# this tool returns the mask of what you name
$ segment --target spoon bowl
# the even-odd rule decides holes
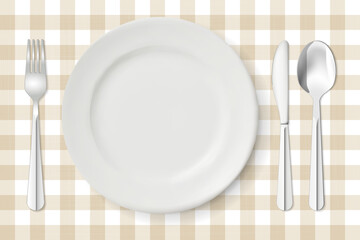
[[[329,47],[324,43],[320,41],[313,41],[304,48],[299,58],[297,71],[299,83],[303,89],[311,95],[313,99],[313,119],[312,140],[310,176],[309,206],[314,210],[319,210],[323,208],[325,203],[324,190],[323,169],[321,127],[320,101],[322,96],[333,87],[336,77],[336,66],[333,54]]]
[[[305,46],[299,58],[297,71],[299,83],[303,89],[307,92],[314,98],[319,98],[327,92],[332,88],[335,82],[336,76],[336,66],[334,56],[332,52],[328,46],[324,43],[320,41],[314,41]]]

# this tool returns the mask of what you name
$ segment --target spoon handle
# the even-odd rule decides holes
[[[292,181],[291,166],[290,153],[289,130],[288,124],[281,124],[280,145],[280,151],[278,179],[278,183],[277,204],[278,208],[284,211],[291,209],[293,202]]]
[[[321,119],[320,108],[320,99],[316,100],[314,98],[313,113],[313,119],[312,142],[311,156],[310,177],[310,184],[309,201],[309,205],[312,209],[317,211],[320,210],[324,207],[324,189],[323,170],[322,147]]]

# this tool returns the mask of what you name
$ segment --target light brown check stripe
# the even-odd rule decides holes
[[[153,239],[189,240],[246,239],[360,239],[360,205],[360,191],[350,192],[347,185],[360,180],[360,167],[352,153],[360,150],[360,134],[346,134],[346,121],[360,121],[360,103],[347,103],[347,98],[352,91],[360,91],[359,74],[348,74],[347,60],[360,60],[360,38],[356,44],[347,44],[346,30],[360,31],[360,15],[346,15],[346,1],[328,0],[330,8],[328,15],[316,15],[316,1],[271,0],[265,10],[257,1],[241,0],[232,14],[228,12],[227,4],[237,1],[223,0],[183,0],[178,1],[160,0],[143,1],[144,6],[132,0],[120,0],[108,14],[108,7],[118,1],[103,0],[69,1],[31,0],[27,8],[26,1],[2,1],[0,9],[0,234],[0,239],[55,239]],[[76,184],[84,179],[75,168],[66,148],[61,128],[58,135],[47,128],[48,121],[61,120],[61,103],[68,78],[76,62],[91,44],[107,31],[133,20],[163,16],[188,20],[210,29],[223,38],[232,42],[231,46],[241,57],[251,75],[259,97],[261,127],[254,150],[248,165],[236,180],[233,186],[215,199],[196,209],[172,215],[155,214],[145,215],[115,205],[93,191],[80,193]],[[326,183],[326,205],[324,211],[316,213],[308,208],[308,189],[312,110],[311,99],[299,86],[294,72],[290,77],[291,95],[298,94],[298,99],[290,107],[290,124],[298,124],[297,134],[290,130],[295,194],[293,210],[285,213],[276,208],[277,169],[279,142],[279,115],[272,91],[270,71],[263,73],[264,69],[271,69],[272,57],[279,42],[290,37],[290,59],[295,65],[302,48],[317,37],[328,36],[328,40],[336,58],[338,74],[337,81],[329,96],[329,102],[322,107],[322,119],[328,123],[329,132],[322,137],[326,160],[324,171]],[[21,154],[30,148],[30,132],[31,106],[21,95],[24,77],[21,69],[25,56],[26,38],[44,38],[47,44],[48,74],[48,95],[54,94],[49,101],[42,99],[40,110],[45,185],[52,186],[46,194],[46,205],[43,211],[36,212],[29,211],[26,205],[27,160],[21,161]],[[298,4],[298,14],[288,13],[289,4]],[[258,37],[259,31],[268,31],[268,42]],[[207,14],[197,14],[199,9],[211,6]],[[177,14],[167,12],[169,4],[178,10]],[[258,163],[265,160],[267,153],[270,162]],[[59,163],[54,162],[53,157],[59,157]],[[84,37],[89,43],[81,42]],[[59,5],[49,8],[49,4]]]

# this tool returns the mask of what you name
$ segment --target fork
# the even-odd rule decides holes
[[[31,144],[30,163],[29,172],[28,189],[27,204],[30,209],[36,211],[40,210],[44,205],[44,195],[43,182],[41,156],[40,139],[39,109],[39,101],[45,93],[47,88],[46,68],[45,61],[45,53],[44,40],[41,40],[41,45],[39,39],[35,45],[35,40],[28,40],[27,45],[26,63],[25,82],[24,81],[25,90],[32,100],[33,102],[33,110],[32,131]]]

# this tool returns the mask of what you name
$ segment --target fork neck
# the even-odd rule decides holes
[[[39,112],[39,104],[38,100],[33,100],[33,116],[36,117],[38,116]]]

